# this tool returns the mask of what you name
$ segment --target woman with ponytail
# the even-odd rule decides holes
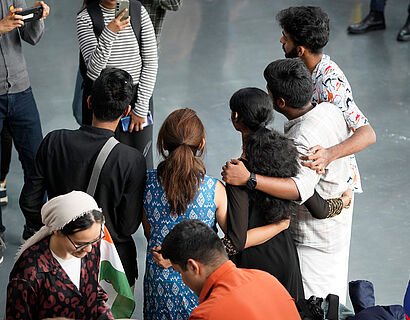
[[[215,219],[224,232],[226,231],[226,218],[227,204],[225,188],[221,182],[207,175],[201,157],[203,153],[205,142],[205,129],[200,119],[193,110],[187,108],[174,111],[168,116],[162,125],[158,134],[157,147],[163,159],[156,170],[148,171],[144,201],[144,215],[143,219],[144,233],[148,241],[144,282],[144,319],[187,319],[192,311],[198,304],[198,298],[183,282],[180,274],[172,268],[169,260],[164,260],[160,254],[161,244],[164,238],[173,227],[181,221],[187,219],[199,219],[211,227],[215,227]]]
[[[304,293],[297,252],[289,228],[290,219],[296,212],[299,206],[293,201],[276,198],[254,189],[251,185],[247,187],[235,187],[228,184],[226,189],[228,197],[228,228],[224,242],[230,250],[231,258],[238,267],[264,270],[275,276],[284,286],[296,301],[304,297]],[[274,130],[266,128],[273,118],[273,108],[271,98],[263,91],[256,88],[245,88],[236,92],[230,100],[231,118],[234,126],[242,135],[243,152],[240,158],[252,173],[275,177],[293,177],[297,175],[299,168],[298,161],[299,155],[293,142]],[[325,201],[316,193],[306,204],[313,216],[320,219],[329,218],[340,213],[343,206],[347,204],[352,193],[347,192],[342,198]],[[260,226],[276,226],[276,234],[271,234],[268,241]],[[249,242],[255,239],[259,238],[259,245],[249,247]]]

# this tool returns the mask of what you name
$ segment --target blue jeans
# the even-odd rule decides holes
[[[384,12],[384,9],[386,4],[386,0],[371,0],[370,7],[370,9],[371,11]],[[410,14],[410,5],[409,3],[408,10],[409,16]]]
[[[25,183],[32,173],[33,172],[37,150],[42,140],[42,133],[39,115],[31,88],[29,88],[23,92],[12,94],[0,95],[0,133],[3,126],[3,121],[7,119],[12,137],[22,165]],[[4,232],[5,228],[2,222],[1,206],[0,209],[0,233]]]

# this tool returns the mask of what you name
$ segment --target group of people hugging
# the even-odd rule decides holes
[[[132,235],[142,223],[147,247],[143,293],[145,319],[300,319],[295,303],[311,296],[325,297],[330,293],[338,295],[341,303],[345,304],[354,192],[361,192],[360,177],[353,154],[375,142],[375,134],[367,119],[355,104],[350,86],[342,71],[323,51],[329,37],[329,17],[320,7],[292,7],[278,12],[277,19],[283,30],[281,41],[286,58],[273,61],[266,66],[263,76],[266,81],[266,91],[255,87],[238,88],[229,101],[232,125],[242,136],[242,153],[234,156],[222,166],[222,181],[208,175],[201,158],[207,145],[204,125],[193,108],[181,108],[170,113],[160,127],[156,147],[161,159],[156,169],[151,169],[143,155],[145,146],[140,150],[125,144],[118,132],[123,124],[121,119],[131,114],[131,129],[143,132],[148,110],[153,111],[149,100],[152,78],[141,76],[137,81],[133,73],[141,72],[141,65],[129,70],[129,59],[124,68],[119,48],[121,32],[133,34],[131,23],[107,21],[99,40],[85,35],[87,25],[91,26],[86,8],[78,17],[80,43],[91,80],[87,95],[83,100],[90,112],[89,123],[76,130],[56,130],[46,136],[38,149],[34,172],[23,188],[19,203],[28,222],[38,230],[22,247],[10,276],[7,292],[7,319],[21,319],[63,317],[79,319],[113,319],[105,292],[98,286],[99,242],[104,236],[104,225],[109,230],[131,287],[138,276],[136,257],[137,251]],[[271,128],[275,111],[286,117],[283,134]],[[95,166],[106,152],[94,192],[89,192]],[[105,18],[114,10],[102,1],[99,5]],[[148,46],[142,46],[142,62],[150,54]],[[50,200],[43,205],[45,191]],[[142,24],[146,15],[142,6]],[[104,149],[114,140],[110,150]]]

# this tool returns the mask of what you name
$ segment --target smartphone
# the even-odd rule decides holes
[[[126,8],[127,10],[127,11],[121,19],[121,22],[129,17],[129,0],[117,0],[115,6],[115,17],[118,17]]]
[[[128,117],[121,118],[121,124],[123,132],[127,132],[129,130],[130,120],[130,116],[126,116]],[[153,120],[152,116],[151,111],[148,111],[148,113],[146,121],[143,125],[144,129],[147,125],[148,126],[153,124]]]
[[[42,17],[43,13],[43,7],[41,6],[35,6],[37,7],[28,8],[16,13],[17,14],[23,16],[23,18],[24,22],[28,22],[38,20]]]

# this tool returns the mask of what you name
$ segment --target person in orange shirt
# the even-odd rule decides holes
[[[294,300],[278,280],[271,275],[263,271],[237,268],[228,258],[223,245],[217,234],[200,220],[188,219],[176,225],[163,240],[161,252],[164,259],[169,259],[174,269],[180,273],[185,284],[199,296],[199,305],[190,315],[189,320],[206,319],[219,320],[240,319],[255,320],[259,319],[294,320],[301,319],[297,310]]]

